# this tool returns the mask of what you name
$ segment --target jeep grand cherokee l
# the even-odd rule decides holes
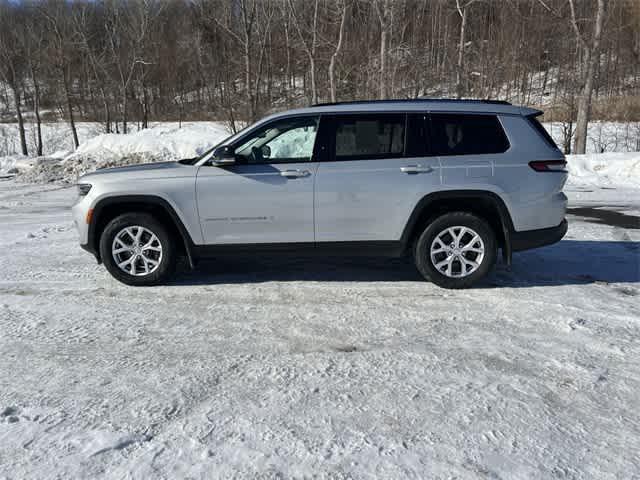
[[[561,192],[567,178],[565,158],[536,118],[542,112],[497,101],[419,100],[350,102],[320,105],[274,114],[232,136],[197,159],[105,169],[83,176],[79,181],[79,199],[72,209],[82,247],[92,253],[116,279],[130,285],[151,285],[167,280],[174,270],[178,256],[185,256],[192,268],[200,258],[227,255],[304,254],[327,255],[412,256],[422,276],[445,288],[464,288],[475,284],[492,269],[499,249],[508,265],[513,252],[557,242],[566,234],[566,196]]]

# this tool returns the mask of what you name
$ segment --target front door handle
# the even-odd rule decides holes
[[[299,178],[306,177],[310,175],[310,172],[307,170],[285,170],[280,172],[280,175],[284,177],[291,178]]]
[[[434,169],[430,166],[424,166],[417,164],[419,165],[410,165],[401,167],[400,169],[403,173],[412,174],[427,173],[431,173]]]

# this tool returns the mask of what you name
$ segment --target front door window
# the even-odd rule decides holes
[[[295,117],[272,122],[243,138],[234,150],[239,164],[292,163],[308,162],[312,160],[315,141],[318,128],[319,117]]]

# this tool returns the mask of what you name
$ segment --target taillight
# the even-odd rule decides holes
[[[566,168],[567,162],[564,160],[549,160],[545,161],[533,161],[529,162],[529,166],[534,170],[538,172],[566,172]]]

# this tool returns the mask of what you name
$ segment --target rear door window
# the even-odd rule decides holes
[[[360,114],[358,115],[338,115],[333,118],[334,125],[332,138],[334,158],[338,161],[351,160],[392,158],[404,156],[406,128],[406,114]]]
[[[509,147],[509,143],[501,124],[496,115],[454,114],[438,114],[431,114],[432,150],[434,154],[441,156],[491,154],[504,153]]]

